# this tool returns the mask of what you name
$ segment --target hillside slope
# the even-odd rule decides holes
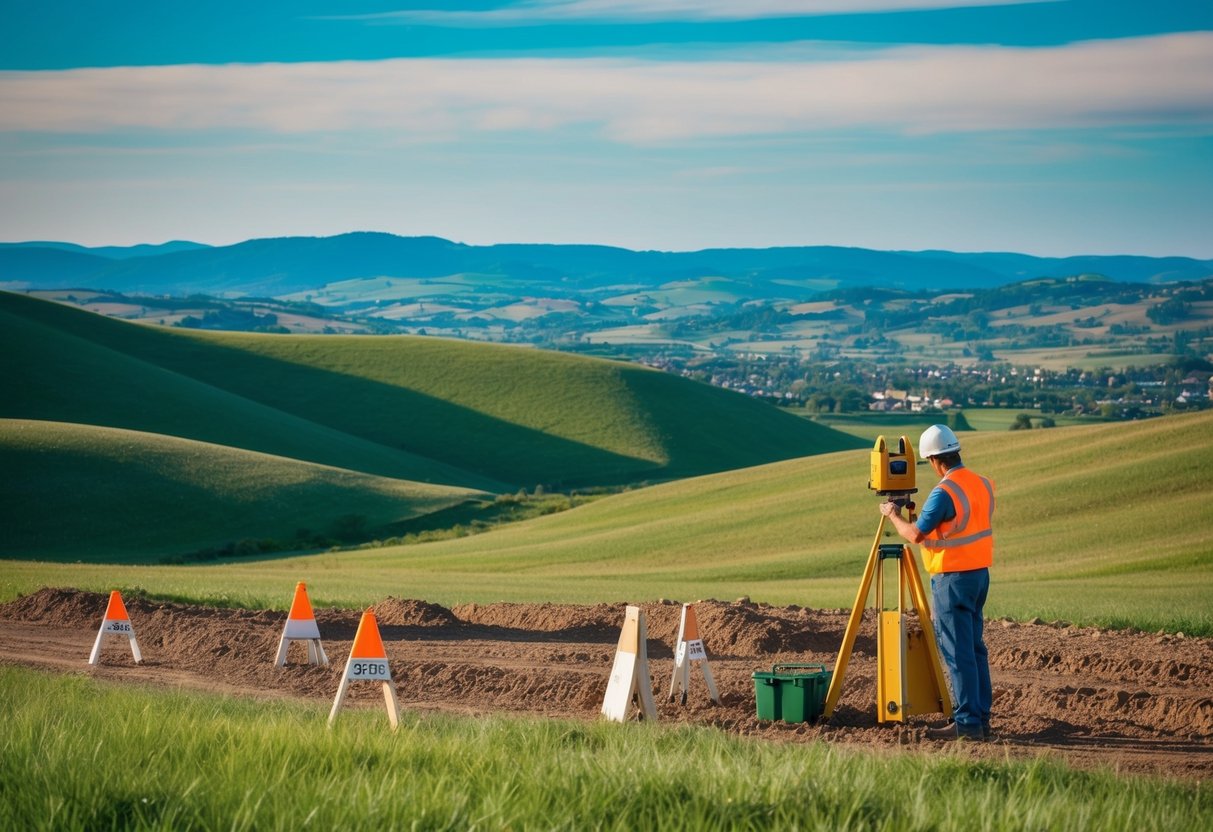
[[[145,360],[122,351],[124,345],[141,334],[139,326],[113,330],[107,325],[97,326],[96,316],[62,318],[57,307],[5,305],[11,296],[0,294],[0,380],[6,392],[0,399],[0,416],[114,427],[176,436],[400,479],[444,483],[494,491],[504,487],[502,483],[395,448],[385,446],[303,419],[156,365],[151,357]],[[21,314],[30,310],[48,315]]]
[[[5,473],[0,479],[0,504],[3,508],[4,533],[0,538],[0,556],[64,560],[141,562],[234,544],[250,555],[261,548],[315,546],[317,540],[385,526],[452,506],[478,496],[479,492],[402,481],[172,437],[118,429],[25,420],[0,420],[0,453]]]
[[[751,597],[829,607],[851,604],[878,521],[878,498],[866,489],[868,453],[855,450],[668,483],[606,498],[573,510],[465,539],[347,555],[345,569],[383,569],[412,585],[451,587],[445,600],[502,597],[583,602],[619,598]],[[1213,514],[1205,507],[1213,484],[1213,411],[1136,422],[1014,432],[963,434],[965,460],[995,481],[997,493],[994,609],[1022,615],[1087,616],[1110,622],[1130,610],[1181,623],[1185,617],[1213,628],[1206,595],[1213,587]],[[918,467],[918,485],[924,497],[936,480],[925,466]],[[320,564],[304,559],[295,566],[322,575]]]
[[[512,601],[589,603],[749,596],[756,601],[824,608],[851,607],[877,525],[879,499],[867,490],[868,454],[859,449],[658,485],[609,497],[563,512],[458,540],[257,562],[252,560],[189,567],[79,566],[6,562],[0,573],[0,598],[58,583],[102,591],[117,586],[138,586],[159,595],[253,605],[260,599],[287,597],[283,588],[306,579],[318,602],[357,607],[380,601],[386,593],[444,603]],[[1213,411],[1129,423],[962,435],[966,460],[997,483],[996,551],[987,617],[1011,616],[1213,634],[1209,597],[1213,587],[1213,515],[1205,506],[1213,483]],[[918,484],[924,492],[935,483],[923,465]]]
[[[311,451],[282,448],[292,440],[297,449],[313,443],[301,422],[372,444],[395,458],[392,476],[481,487],[479,481],[521,485],[586,486],[683,477],[858,446],[861,442],[749,398],[635,365],[519,348],[411,337],[275,336],[228,333],[196,333],[133,325],[19,295],[0,293],[1,340],[8,358],[0,368],[0,381],[15,393],[0,406],[0,415],[139,428],[382,473],[381,467],[317,458],[328,451],[322,438]],[[267,410],[289,416],[276,423],[276,434],[266,436]],[[208,417],[190,416],[196,401],[205,401]],[[243,412],[257,416],[245,431]],[[212,435],[223,424],[226,437]],[[350,445],[350,456],[366,447]]]
[[[878,521],[877,497],[867,489],[868,452],[855,451],[795,460],[668,483],[603,499],[566,513],[495,532],[487,536],[422,547],[441,551],[446,568],[460,568],[452,555],[468,558],[468,566],[544,572],[573,566],[583,575],[609,574],[624,566],[630,571],[659,573],[693,569],[698,576],[815,578],[847,574],[865,557]],[[1071,577],[1084,571],[1126,574],[1169,566],[1180,568],[1213,563],[1213,512],[1201,509],[1213,484],[1213,410],[1141,421],[1048,429],[960,434],[965,461],[994,481],[998,494],[996,524],[999,567],[1011,569],[1028,568],[1041,577]],[[937,482],[927,465],[917,466],[917,483],[922,499]],[[395,551],[402,558],[412,557],[408,548]]]

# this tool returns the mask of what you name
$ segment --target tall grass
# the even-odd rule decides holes
[[[1133,832],[1208,828],[1213,822],[1213,795],[1206,786],[1074,771],[1052,761],[983,761],[956,752],[874,754],[828,746],[755,742],[706,728],[649,724],[624,725],[499,717],[471,719],[406,713],[398,733],[389,733],[382,710],[345,711],[330,732],[322,704],[242,700],[105,685],[80,677],[50,677],[22,669],[0,668],[0,710],[6,730],[0,735],[0,827],[11,829],[355,829],[633,829],[1046,830],[1094,829]]]

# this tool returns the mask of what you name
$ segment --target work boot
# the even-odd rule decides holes
[[[975,730],[971,728],[959,726],[952,720],[941,726],[927,729],[925,734],[928,739],[937,740],[975,740],[980,741],[985,739],[984,731],[979,728]]]
[[[953,740],[957,738],[956,722],[950,720],[946,723],[942,725],[933,727],[928,727],[925,732],[926,739],[934,740]]]

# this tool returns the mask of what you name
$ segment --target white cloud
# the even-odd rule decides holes
[[[852,60],[837,62],[756,61],[661,62],[615,59],[408,59],[368,62],[107,68],[41,72],[0,72],[0,131],[83,133],[134,130],[252,130],[286,134],[385,130],[404,140],[445,140],[476,133],[555,131],[571,127],[593,130],[612,140],[633,144],[863,128],[912,133],[1076,127],[1213,124],[1213,33],[1194,33],[1043,48],[917,47],[858,53]]]
[[[484,10],[417,9],[349,16],[344,19],[391,20],[449,25],[503,25],[536,22],[629,21],[634,22],[744,20],[825,15],[900,11],[1051,2],[1056,0],[524,0],[518,4]]]

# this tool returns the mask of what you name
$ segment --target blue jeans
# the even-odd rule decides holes
[[[950,678],[955,722],[960,735],[980,736],[984,725],[989,724],[992,701],[992,694],[987,650],[983,640],[983,609],[989,589],[989,569],[983,568],[978,570],[935,574],[931,579],[935,631],[941,656]]]

